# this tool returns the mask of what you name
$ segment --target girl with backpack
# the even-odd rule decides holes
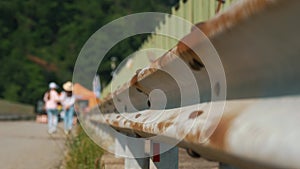
[[[47,113],[48,119],[48,133],[51,134],[55,132],[56,132],[58,120],[58,112],[57,108],[59,100],[58,92],[56,91],[57,87],[56,83],[55,82],[51,82],[50,84],[49,82],[49,89],[44,95],[45,108]]]

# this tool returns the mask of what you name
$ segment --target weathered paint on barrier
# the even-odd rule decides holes
[[[300,80],[298,75],[299,71],[296,64],[299,60],[297,53],[296,48],[289,49],[290,47],[299,44],[296,37],[300,36],[298,29],[299,23],[293,21],[298,17],[300,1],[268,0],[242,0],[231,7],[226,11],[203,23],[198,25],[201,31],[208,36],[214,46],[219,54],[224,67],[228,89],[228,95],[230,99],[246,98],[253,97],[266,97],[300,93],[298,86]],[[155,61],[149,67],[136,71],[135,75],[126,83],[113,92],[108,94],[103,100],[103,103],[111,101],[113,96],[119,95],[131,87],[136,88],[145,93],[149,93],[151,86],[147,84],[142,85],[145,78],[154,74],[172,64],[177,60],[182,60],[189,64],[199,84],[199,92],[204,93],[210,91],[208,78],[204,78],[207,74],[203,61],[197,55],[182,42],[188,43],[191,46],[195,46],[204,51],[206,46],[201,46],[201,40],[207,43],[205,39],[197,39],[198,32],[193,32],[183,38],[180,43]],[[266,64],[272,66],[271,68],[277,71],[279,67],[290,65],[289,69],[279,70],[282,72],[275,77]],[[280,32],[282,37],[287,40],[284,46],[280,40],[274,40],[274,34]],[[272,81],[277,81],[272,88],[268,89]],[[255,29],[254,36],[247,35]],[[284,88],[291,89],[289,92],[283,90]],[[287,26],[289,31],[280,31],[286,29]],[[242,64],[246,60],[248,64]],[[253,73],[249,77],[249,72]],[[244,93],[239,91],[244,89]],[[255,45],[247,45],[249,44],[257,44]]]
[[[133,134],[151,139],[151,137],[159,135],[165,136],[179,141],[180,146],[187,147],[212,160],[221,161],[236,165],[243,168],[298,168],[300,165],[298,158],[300,154],[300,146],[297,142],[300,138],[299,125],[298,118],[299,120],[300,96],[294,97],[283,97],[264,99],[251,99],[227,101],[223,116],[217,128],[209,138],[201,138],[210,128],[203,129],[204,123],[211,123],[206,121],[210,108],[210,103],[205,103],[174,109],[164,110],[148,110],[132,113],[111,113],[102,115],[98,114],[93,114],[87,118],[95,123],[107,124],[121,132]],[[204,150],[202,149],[209,149],[210,151]]]
[[[199,85],[200,94],[211,92],[204,61],[200,59],[185,44],[180,43],[154,62],[147,68],[137,70],[135,75],[125,84],[105,98],[99,108],[102,114],[92,113],[85,118],[95,124],[106,124],[121,132],[130,132],[141,137],[149,137],[160,135],[180,141],[179,146],[190,148],[210,159],[230,163],[242,168],[299,168],[300,147],[297,142],[300,138],[300,131],[298,126],[300,98],[299,99],[300,71],[297,66],[300,61],[298,48],[299,24],[296,20],[299,15],[300,1],[272,0],[242,0],[224,12],[205,22],[197,25],[208,37],[219,53],[225,70],[228,89],[228,99],[223,116],[217,128],[210,137],[206,137],[210,127],[202,128],[206,122],[214,125],[215,121],[206,121],[210,103],[195,103],[192,98],[183,108],[179,103],[180,94],[175,82],[170,82],[171,78],[164,74],[163,69],[172,66],[177,67],[176,62],[181,59],[189,65]],[[156,87],[163,89],[169,88],[171,90],[163,90],[172,103],[168,105],[166,110],[150,110],[149,93]],[[205,50],[201,40],[193,32],[182,39],[182,41],[201,49]],[[138,110],[128,110],[128,98],[134,103]],[[122,103],[122,108],[118,110],[114,102]],[[276,39],[273,35],[280,35],[280,39]],[[129,98],[123,94],[129,91]],[[180,73],[179,69],[173,73]],[[285,40],[283,45],[281,39]],[[185,87],[189,87],[187,82]]]

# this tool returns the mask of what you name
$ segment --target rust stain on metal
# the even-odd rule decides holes
[[[143,129],[143,123],[135,122],[131,122],[130,127],[135,130],[142,131]]]
[[[201,69],[205,67],[203,62],[200,60],[200,56],[197,55],[189,46],[185,44],[185,41],[188,40],[190,44],[197,43],[198,39],[195,37],[202,36],[200,35],[196,35],[189,37],[188,35],[186,39],[184,39],[178,43],[177,48],[177,52],[178,52],[180,57],[187,63],[189,64],[192,69],[196,71],[200,71]]]
[[[167,119],[169,120],[163,121],[158,123],[157,126],[158,130],[161,131],[165,130],[174,124],[174,119],[178,116],[176,114],[171,116]]]
[[[135,74],[131,79],[130,82],[130,86],[135,87],[138,91],[143,93],[148,96],[150,92],[150,90],[140,84],[139,81],[143,79],[145,77],[155,72],[158,69],[152,68],[148,68],[146,69],[138,69]]]
[[[151,68],[147,68],[143,69],[140,71],[139,72],[137,75],[137,77],[138,81],[139,81],[148,76],[151,74],[152,74],[158,70],[157,68],[149,67]]]
[[[184,139],[189,142],[193,143],[197,143],[200,138],[201,133],[200,132],[199,130],[198,132],[194,133],[188,133],[186,134]]]
[[[160,131],[162,131],[163,127],[164,127],[164,123],[162,122],[160,122],[160,124],[159,122],[157,126]]]
[[[157,125],[157,129],[158,127],[159,131],[161,131],[165,130],[173,124],[173,122],[167,121],[165,122],[159,122]]]
[[[210,139],[210,143],[219,148],[224,149],[226,148],[226,138],[227,132],[232,122],[236,116],[237,115],[230,114],[232,115],[223,116],[220,121],[217,127],[212,135],[211,135]]]
[[[174,123],[172,122],[166,122],[165,125],[165,129],[166,129],[172,125]]]
[[[189,119],[194,119],[204,113],[203,112],[202,110],[200,110],[192,112],[189,116]]]
[[[117,121],[113,121],[112,124],[113,126],[118,127],[119,127],[119,122]]]
[[[134,117],[137,118],[138,118],[142,115],[140,114],[138,114]]]
[[[126,125],[126,123],[130,122],[128,120],[124,120],[123,124]]]
[[[177,46],[175,46],[175,47],[171,49],[162,56],[156,60],[151,64],[151,67],[157,68],[161,68],[168,64],[169,63],[176,58],[180,57],[179,56],[179,53],[177,51]]]
[[[130,82],[130,86],[132,86],[138,81],[138,77],[137,79],[139,73],[141,70],[142,69],[138,69],[138,71],[137,69],[135,75],[131,78]]]
[[[149,127],[144,127],[144,131],[149,133],[153,133],[153,128]]]

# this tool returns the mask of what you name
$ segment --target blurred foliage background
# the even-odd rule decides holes
[[[130,14],[140,12],[163,12],[170,13],[170,7],[176,4],[178,0],[88,0],[84,1],[76,0],[63,0],[48,1],[28,0],[24,1],[20,0],[2,0],[0,4],[0,65],[1,69],[0,74],[0,98],[12,101],[34,104],[37,99],[41,99],[43,94],[47,89],[49,81],[55,81],[60,85],[64,82],[71,79],[74,64],[81,48],[85,42],[93,33],[104,25],[117,18]],[[124,58],[137,49],[142,42],[146,38],[146,34],[126,39],[121,42],[108,53],[105,59],[100,66],[99,71],[102,84],[107,84],[111,78],[110,57],[117,57],[117,63],[121,62]]]

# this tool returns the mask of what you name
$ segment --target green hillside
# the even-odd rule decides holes
[[[34,113],[34,107],[30,105],[17,103],[3,100],[0,100],[0,115],[33,115]]]

